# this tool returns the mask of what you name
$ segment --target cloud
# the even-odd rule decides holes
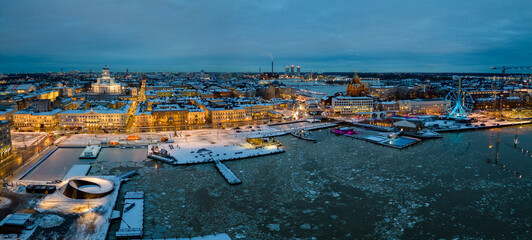
[[[405,1],[386,0],[376,1],[308,1],[301,0],[283,1],[271,0],[257,1],[218,1],[214,0],[180,1],[161,0],[147,1],[22,1],[3,2],[0,8],[0,72],[35,71],[55,71],[60,68],[95,69],[106,63],[121,72],[127,67],[139,71],[256,71],[260,65],[266,70],[271,62],[265,56],[275,56],[276,68],[281,72],[284,65],[302,65],[302,70],[319,69],[326,71],[351,71],[359,66],[372,71],[488,71],[491,65],[530,65],[532,48],[532,1],[457,1],[423,1],[419,0]]]

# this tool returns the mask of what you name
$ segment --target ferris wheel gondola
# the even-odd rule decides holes
[[[471,113],[473,109],[474,100],[469,92],[461,88],[461,80],[458,89],[453,90],[448,93],[445,99],[445,109],[447,113],[449,118],[462,119],[466,119]]]

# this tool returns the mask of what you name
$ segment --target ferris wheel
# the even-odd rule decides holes
[[[457,89],[453,90],[448,93],[445,99],[445,109],[447,112],[449,117],[454,118],[467,118],[468,115],[470,115],[473,109],[473,105],[474,101],[470,93],[466,91],[460,87]]]

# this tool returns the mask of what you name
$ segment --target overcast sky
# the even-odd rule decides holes
[[[490,72],[490,66],[532,66],[532,0],[390,0],[343,1],[279,0],[196,0],[184,1],[160,0],[132,1],[75,1],[71,0],[37,1],[0,1],[0,72],[40,72],[66,70],[99,70],[107,63],[112,71],[180,71],[258,71],[259,67],[269,72],[271,68],[271,57],[275,58],[275,71],[283,71],[286,65],[300,65],[303,71],[369,71]]]

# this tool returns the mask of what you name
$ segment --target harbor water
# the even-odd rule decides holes
[[[355,139],[335,135],[326,130],[314,131],[319,142],[313,143],[289,136],[278,137],[287,152],[280,154],[229,162],[225,163],[244,183],[236,186],[228,185],[212,164],[177,167],[146,160],[141,164],[137,162],[123,163],[119,166],[110,159],[96,163],[90,174],[114,173],[137,169],[140,174],[124,185],[121,192],[140,190],[146,192],[145,213],[145,237],[151,238],[195,236],[226,232],[234,239],[313,239],[365,239],[483,238],[487,239],[526,238],[530,235],[532,219],[532,158],[519,148],[532,149],[532,127],[512,127],[497,129],[444,134],[442,139],[428,140],[403,150],[394,149]],[[115,223],[111,228],[110,237],[117,228]],[[516,133],[519,142],[514,149]]]
[[[241,160],[224,162],[241,181],[240,185],[229,185],[212,164],[173,166],[146,159],[146,149],[103,149],[96,160],[82,160],[78,158],[82,149],[60,149],[41,164],[50,164],[66,159],[76,159],[71,164],[87,163],[93,165],[89,175],[117,175],[136,169],[139,174],[123,185],[116,209],[122,209],[123,195],[129,191],[145,191],[144,237],[150,238],[198,236],[226,232],[234,239],[398,239],[481,238],[486,239],[527,238],[530,234],[532,217],[532,158],[525,148],[532,152],[532,125],[486,130],[443,134],[441,139],[426,140],[410,147],[400,150],[330,133],[330,129],[313,131],[318,140],[316,144],[289,135],[276,138],[282,142],[285,153]],[[39,168],[27,175],[39,178],[38,174],[52,178],[60,177],[65,168],[56,165],[55,173],[39,172]],[[114,223],[107,237],[112,239],[120,223]],[[516,135],[518,144],[514,146]]]

